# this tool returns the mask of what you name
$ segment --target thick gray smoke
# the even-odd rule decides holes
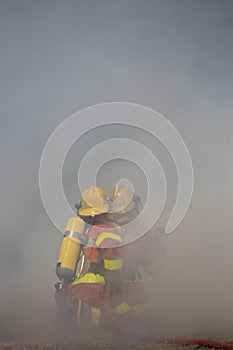
[[[50,222],[42,206],[38,183],[39,162],[43,148],[51,132],[68,116],[85,107],[103,102],[116,101],[134,102],[155,109],[173,123],[184,139],[189,149],[194,166],[195,184],[192,203],[184,220],[172,235],[163,239],[162,243],[166,253],[165,269],[153,279],[146,278],[146,284],[150,294],[156,299],[166,333],[181,335],[199,334],[206,331],[213,335],[225,334],[230,330],[233,320],[232,246],[233,242],[231,213],[233,208],[232,197],[232,112],[233,104],[232,87],[233,67],[233,2],[221,0],[203,1],[86,1],[48,1],[11,0],[0,3],[1,58],[1,152],[2,158],[1,177],[2,181],[0,266],[1,288],[0,311],[0,326],[9,332],[42,330],[46,329],[56,313],[53,285],[56,281],[55,267],[61,236]],[[156,154],[164,168],[168,182],[169,198],[161,223],[165,223],[174,202],[177,183],[177,177],[174,165],[163,147],[145,133],[139,134],[137,130],[110,127],[86,135],[73,147],[65,162],[63,176],[65,192],[72,206],[81,197],[77,187],[77,168],[82,158],[91,147],[104,138],[129,136],[145,144]],[[131,179],[138,193],[145,201],[146,193],[146,181],[140,171],[124,161],[118,161],[105,165],[97,179],[107,192],[113,187],[118,177]]]

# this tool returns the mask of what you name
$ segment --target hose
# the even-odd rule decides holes
[[[149,336],[140,336],[138,337],[134,334],[121,325],[112,313],[110,300],[111,292],[111,285],[107,283],[105,290],[105,299],[104,297],[105,314],[107,318],[111,323],[114,329],[124,335],[129,337],[136,338],[141,341],[146,342],[171,343],[170,344],[192,345],[205,346],[203,347],[216,348],[226,350],[233,350],[233,344],[210,340],[195,338],[179,338],[171,337]]]
[[[141,339],[140,340],[147,342],[152,342],[169,343],[178,344],[189,345],[189,344],[201,346],[209,347],[227,350],[233,350],[233,344],[226,343],[217,341],[203,339],[195,338],[173,338],[169,337],[167,338],[163,337],[143,336],[139,338]]]

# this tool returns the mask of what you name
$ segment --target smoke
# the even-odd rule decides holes
[[[195,185],[192,203],[184,220],[172,235],[161,240],[167,255],[164,270],[153,279],[146,277],[146,285],[150,294],[154,296],[163,319],[166,334],[188,335],[205,331],[212,335],[229,333],[233,318],[232,295],[233,286],[231,266],[233,262],[232,253],[232,166],[230,159],[232,144],[232,58],[233,10],[231,1],[122,1],[76,2],[49,1],[32,2],[27,0],[15,1],[1,2],[1,97],[2,182],[0,266],[1,288],[0,311],[2,329],[14,333],[22,331],[32,334],[35,329],[38,333],[48,327],[56,313],[53,285],[56,281],[55,267],[61,236],[50,222],[42,206],[38,184],[38,173],[40,158],[45,143],[53,129],[68,116],[84,107],[107,101],[125,101],[138,103],[155,109],[173,123],[183,137],[190,151],[194,167]],[[80,194],[77,188],[77,168],[82,158],[90,148],[103,138],[130,136],[150,147],[159,159],[164,168],[168,183],[169,199],[160,223],[165,223],[174,202],[177,183],[177,177],[174,165],[162,145],[145,134],[139,134],[137,130],[127,130],[120,127],[95,131],[83,136],[68,155],[64,166],[63,179],[66,195],[72,206],[79,200]],[[135,189],[145,201],[146,183],[142,173],[131,164],[119,160],[105,165],[98,177],[98,182],[108,193],[118,178],[129,178],[134,183]]]

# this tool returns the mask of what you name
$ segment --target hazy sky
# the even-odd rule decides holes
[[[56,280],[54,268],[61,237],[50,222],[43,208],[39,192],[38,177],[39,162],[43,148],[52,131],[66,118],[82,108],[104,102],[117,101],[134,102],[157,110],[173,123],[183,137],[189,149],[194,166],[195,184],[193,199],[188,214],[179,229],[164,242],[167,258],[166,267],[155,284],[164,309],[169,319],[172,313],[179,316],[181,327],[193,319],[199,325],[199,316],[211,327],[227,323],[233,322],[233,291],[232,268],[233,261],[232,208],[232,181],[233,77],[233,1],[219,0],[121,1],[77,1],[1,0],[0,9],[1,145],[2,166],[1,170],[2,188],[1,217],[0,271],[2,296],[0,306],[4,312],[16,297],[22,305],[28,301],[53,305],[53,284]],[[64,171],[64,185],[71,203],[77,198],[74,181],[77,162],[94,142],[88,135],[72,151],[68,157]],[[167,157],[155,142],[152,148],[159,151],[160,156]],[[93,138],[106,137],[106,133],[99,131]],[[196,317],[191,317],[189,312],[180,312],[190,307]],[[144,135],[140,138],[148,144],[149,136]],[[198,305],[201,309],[201,316],[197,313]],[[114,132],[109,129],[109,137]],[[140,137],[135,132],[135,140]]]

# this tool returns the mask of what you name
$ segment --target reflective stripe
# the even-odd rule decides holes
[[[79,330],[81,322],[81,318],[80,315],[81,317],[82,304],[82,300],[78,299],[77,300],[77,305],[78,303],[77,308],[77,326]]]
[[[153,304],[152,300],[149,300],[145,303],[137,304],[133,306],[131,306],[131,310],[134,312],[134,316],[136,316],[140,315],[146,311],[153,307]]]
[[[110,270],[117,270],[123,268],[123,259],[121,258],[119,259],[111,259],[113,260],[104,259],[104,265],[105,269]]]
[[[139,282],[143,281],[142,280],[138,278],[133,279],[135,280],[129,280],[125,279],[124,282],[131,284]]]
[[[98,326],[99,324],[101,313],[100,309],[99,308],[91,307],[91,324],[95,326]]]
[[[104,277],[98,274],[91,273],[87,273],[74,280],[71,284],[74,285],[81,283],[92,283],[101,284],[105,284],[105,282]]]
[[[113,314],[119,315],[123,315],[127,314],[130,310],[130,306],[125,302],[122,302],[121,304],[116,307],[112,309]]]
[[[96,241],[96,246],[99,247],[101,243],[102,243],[104,239],[112,239],[117,241],[122,242],[122,238],[117,234],[109,232],[105,232],[101,233]]]

